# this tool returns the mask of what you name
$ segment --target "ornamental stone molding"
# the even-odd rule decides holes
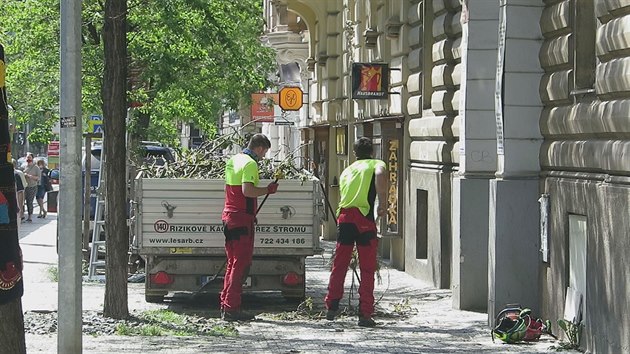
[[[307,48],[295,48],[291,49],[285,48],[287,49],[277,49],[277,54],[276,59],[278,64],[282,65],[297,62],[300,64],[300,67],[304,67],[308,58],[308,52]]]

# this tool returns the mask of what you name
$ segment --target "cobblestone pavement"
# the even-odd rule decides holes
[[[548,348],[556,342],[546,335],[537,344],[507,345],[500,342],[492,343],[486,314],[453,310],[451,292],[435,288],[402,272],[384,267],[380,272],[383,282],[375,287],[375,296],[379,301],[375,318],[380,325],[370,329],[358,327],[356,316],[342,316],[332,323],[320,317],[297,316],[292,320],[283,315],[297,307],[285,301],[277,294],[249,295],[244,298],[244,307],[257,315],[257,321],[236,324],[239,335],[235,337],[192,336],[188,337],[163,336],[157,337],[105,335],[99,336],[83,335],[83,353],[157,353],[166,354],[211,353],[484,353],[544,353],[554,351]],[[51,213],[46,219],[36,219],[30,224],[23,224],[20,233],[25,263],[25,294],[22,300],[24,311],[57,311],[57,284],[48,279],[46,270],[57,265],[56,245],[56,215]],[[144,301],[143,284],[129,284],[129,310],[133,313],[162,308],[180,312],[202,312],[220,322],[216,301],[190,302],[186,297],[175,297],[162,304],[149,304]],[[307,296],[312,298],[315,311],[324,311],[323,299],[326,290],[331,243],[325,242],[327,252],[322,256],[315,256],[307,259]],[[28,353],[57,353],[57,337],[55,333],[42,335],[26,334]],[[83,311],[102,311],[105,285],[90,283],[83,286]],[[347,293],[341,306],[348,306]],[[345,289],[350,283],[350,271]],[[356,306],[358,301],[354,299],[351,305]]]

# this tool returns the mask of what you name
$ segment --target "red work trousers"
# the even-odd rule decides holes
[[[374,311],[374,276],[377,266],[377,256],[378,240],[376,236],[376,226],[375,222],[363,216],[357,208],[342,209],[338,218],[338,234],[334,261],[328,287],[328,293],[325,299],[327,309],[337,310],[344,291],[344,282],[351,259],[354,246],[356,244],[359,260],[360,273],[359,300],[359,312],[362,317],[371,317]]]
[[[224,228],[226,257],[227,257],[224,285],[220,295],[221,308],[227,312],[240,311],[241,304],[242,286],[246,273],[252,262],[254,242],[254,216],[248,214],[224,212],[222,217]]]

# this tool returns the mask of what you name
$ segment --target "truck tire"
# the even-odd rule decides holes
[[[287,302],[292,303],[300,303],[304,301],[305,299],[305,294],[303,293],[289,292],[282,291],[282,295]]]
[[[145,269],[145,262],[143,258],[139,255],[137,254],[131,253],[129,254],[128,263],[128,273],[131,274],[135,274],[140,270]]]
[[[300,303],[304,301],[305,300],[306,288],[304,283],[301,287],[295,289],[287,290],[282,290],[282,296],[284,297],[285,301],[292,303]]]

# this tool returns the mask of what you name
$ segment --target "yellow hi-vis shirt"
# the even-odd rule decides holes
[[[244,212],[253,215],[255,214],[257,205],[257,198],[249,198],[244,196],[242,192],[242,187],[243,183],[251,183],[256,187],[259,182],[259,174],[257,162],[247,154],[241,153],[234,156],[227,161],[225,169],[225,183],[226,181],[224,212]]]
[[[364,216],[367,216],[374,207],[374,202],[376,197],[375,180],[375,169],[379,166],[386,167],[385,162],[377,159],[362,159],[357,161],[345,168],[340,177],[340,198],[339,207],[337,211],[338,216],[342,208],[351,208],[355,207],[359,209]]]

